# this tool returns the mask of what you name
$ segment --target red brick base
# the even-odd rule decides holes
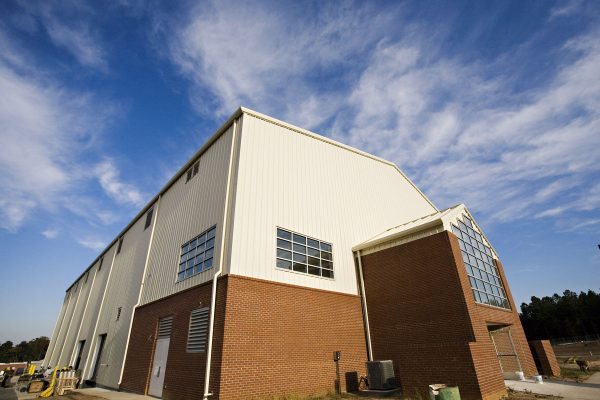
[[[560,376],[560,367],[559,365],[552,347],[548,340],[537,340],[535,341],[530,341],[529,344],[530,347],[540,374],[547,376]]]
[[[229,400],[254,399],[293,394],[305,395],[335,391],[336,367],[333,357],[334,350],[342,352],[339,368],[341,389],[347,389],[346,376],[359,376],[364,373],[364,366],[367,358],[360,297],[228,275],[219,280],[214,347],[210,388],[214,399]],[[205,354],[185,353],[191,309],[210,305],[210,284],[206,284],[141,307],[136,311],[121,389],[145,394],[147,388],[158,319],[168,315],[174,316],[170,347],[166,370],[163,399],[198,399],[203,392],[205,364]]]
[[[535,373],[535,366],[511,298],[512,311],[476,304],[474,300],[456,237],[450,232],[443,232],[363,256],[362,260],[374,358],[379,359],[393,359],[396,376],[408,396],[416,392],[425,394],[428,384],[441,383],[458,386],[464,400],[499,399],[507,395],[497,355],[488,330],[488,325],[498,325],[509,326],[520,362],[525,373],[530,375]],[[509,297],[510,292],[502,271],[502,278]]]

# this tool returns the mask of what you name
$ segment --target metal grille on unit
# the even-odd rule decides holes
[[[170,337],[172,328],[173,316],[169,316],[167,317],[161,318],[159,321],[158,334],[158,338],[166,338]]]
[[[191,311],[190,324],[187,345],[187,352],[201,352],[205,351],[208,327],[209,311],[208,306],[204,308],[198,309]]]

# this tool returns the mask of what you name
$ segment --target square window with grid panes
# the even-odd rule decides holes
[[[213,266],[213,261],[216,226],[213,227],[204,232],[183,245],[181,251],[177,281],[185,279],[209,269]]]
[[[475,230],[472,221],[467,216],[463,216],[463,221],[458,220],[456,225],[452,224],[452,231],[457,236],[463,259],[476,302],[504,308],[510,309],[510,305],[505,292],[500,276],[499,272],[494,262],[491,250],[489,246],[485,245],[481,234]]]
[[[333,262],[332,245],[326,242],[279,228],[277,228],[277,241],[276,264],[277,268],[288,270],[320,277],[334,279]]]

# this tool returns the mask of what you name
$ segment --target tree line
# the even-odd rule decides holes
[[[533,296],[530,303],[522,303],[520,318],[528,340],[551,339],[600,334],[600,294],[592,290],[578,294],[567,289],[562,296],[557,294],[540,298]]]
[[[43,336],[29,341],[23,341],[15,346],[12,341],[7,341],[0,345],[0,362],[5,363],[18,362],[37,361],[43,359],[44,357],[50,341],[48,337]]]

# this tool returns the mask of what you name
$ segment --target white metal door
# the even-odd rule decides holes
[[[165,338],[161,338],[156,341],[156,345],[152,368],[152,372],[148,394],[157,397],[162,397],[162,393],[164,380],[170,340],[170,336]]]

